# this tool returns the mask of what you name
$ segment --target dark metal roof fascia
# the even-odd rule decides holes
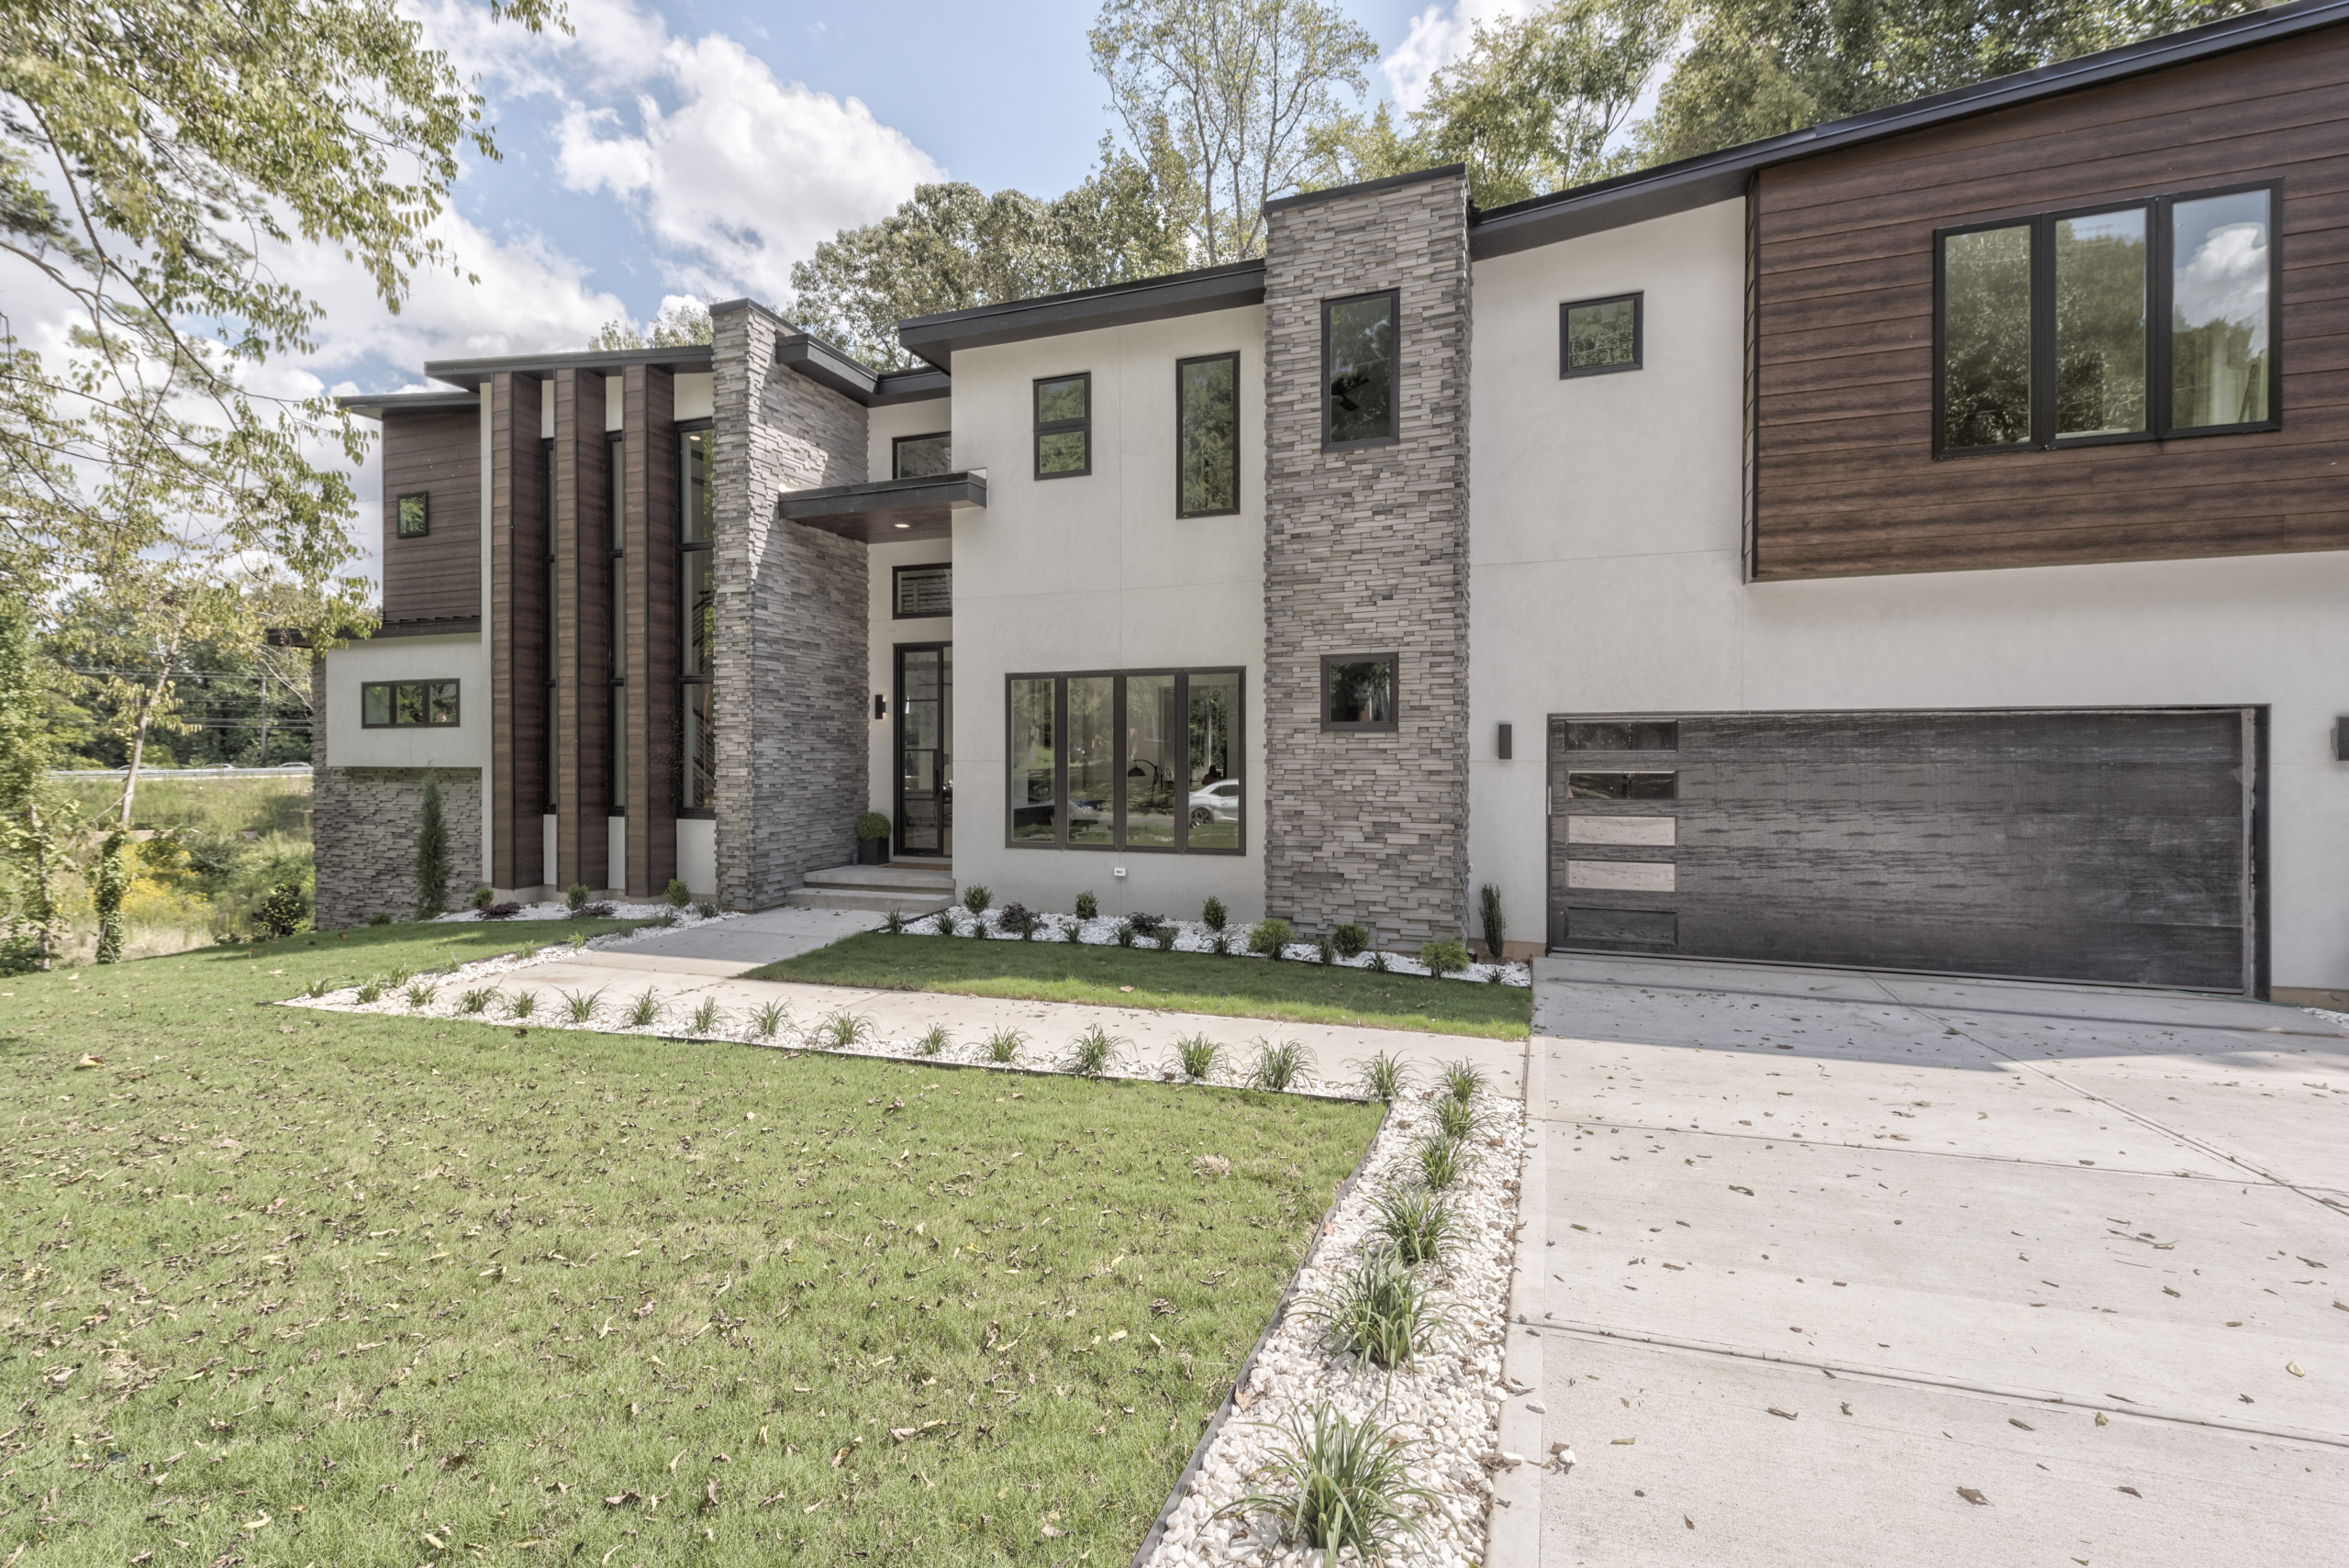
[[[1266,215],[1449,177],[1466,175],[1466,165],[1460,161],[1340,186],[1330,187],[1275,199],[1264,203],[1262,210]]]
[[[711,370],[713,347],[704,344],[616,350],[595,350],[547,355],[502,357],[478,360],[427,361],[423,371],[432,378],[473,389],[495,373],[512,372],[535,374],[570,369],[615,371],[640,365],[691,373]]]
[[[909,370],[884,373],[879,377],[873,406],[885,406],[947,397],[952,392],[951,375],[942,369],[926,365]]]
[[[2349,22],[2349,0],[2300,0],[2024,72],[2020,72],[1848,118],[1479,213],[1471,220],[1471,257],[1487,259],[1736,198],[1755,170],[1922,129]]]
[[[370,635],[368,640],[412,637],[479,635],[482,628],[482,618],[476,617],[451,617],[381,623]]]
[[[381,418],[385,412],[442,410],[479,407],[478,393],[467,391],[427,391],[373,395],[339,395],[335,400],[338,406],[362,417]]]
[[[787,520],[863,512],[885,512],[921,506],[947,506],[958,509],[984,509],[986,504],[986,479],[964,470],[943,474],[780,493],[777,510]]]
[[[1097,288],[913,318],[899,324],[898,339],[906,349],[943,371],[951,368],[951,354],[961,350],[1261,304],[1264,294],[1264,262],[1261,259]]]
[[[823,339],[800,330],[777,334],[774,363],[789,368],[829,389],[868,407],[874,400],[880,373]]]

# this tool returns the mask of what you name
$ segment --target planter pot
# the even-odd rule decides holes
[[[863,865],[885,865],[889,863],[889,846],[886,839],[859,840],[856,862]]]

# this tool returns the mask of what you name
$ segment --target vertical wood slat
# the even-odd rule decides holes
[[[545,525],[543,512],[544,466],[540,453],[541,386],[537,377],[503,372],[491,378],[492,420],[491,601],[488,626],[492,674],[493,884],[506,889],[539,884],[543,878],[541,817],[546,799],[542,693],[545,672]]]
[[[635,896],[657,895],[676,874],[675,826],[679,595],[677,461],[673,375],[663,369],[628,366],[623,374],[623,433],[628,455],[625,485],[629,637],[625,652],[629,689],[627,892]]]
[[[607,670],[609,571],[608,475],[605,431],[604,376],[585,370],[564,370],[555,375],[556,499],[558,722],[562,744],[558,763],[558,875],[562,884],[582,883],[595,891],[609,887],[606,759],[609,702]]]

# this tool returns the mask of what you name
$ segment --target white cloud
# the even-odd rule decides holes
[[[1455,0],[1449,6],[1436,5],[1412,17],[1406,39],[1380,61],[1392,98],[1404,111],[1416,111],[1425,104],[1433,74],[1466,52],[1472,45],[1476,23],[1525,17],[1537,8],[1538,0]]]
[[[2255,355],[2266,350],[2269,266],[2265,222],[2234,222],[2210,228],[2176,278],[2176,310],[2188,328],[2199,328],[2221,320],[2250,329],[2249,351]]]

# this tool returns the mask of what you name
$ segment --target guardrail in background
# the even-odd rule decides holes
[[[270,767],[143,768],[139,771],[142,783],[202,779],[256,779],[276,777],[311,778],[314,770],[309,763],[294,763]],[[126,777],[128,769],[51,769],[48,775],[53,780],[105,779],[120,780]]]

